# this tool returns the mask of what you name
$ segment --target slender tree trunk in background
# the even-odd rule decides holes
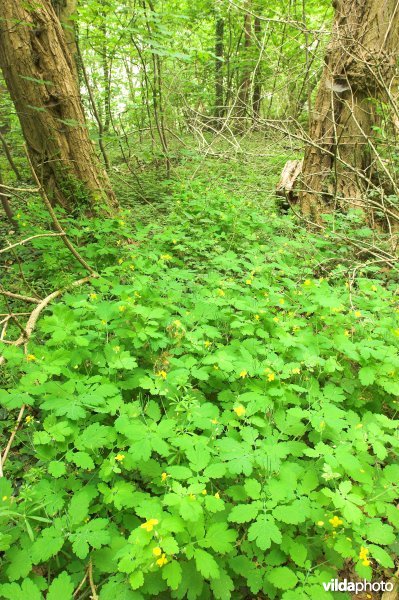
[[[261,61],[259,60],[253,75],[254,80],[253,89],[252,103],[253,113],[253,118],[256,123],[260,117],[261,100],[262,92],[261,67]],[[254,21],[254,32],[259,45],[261,48],[261,35],[262,31],[260,18],[257,16],[255,16]]]
[[[251,44],[251,32],[252,34],[251,15],[247,12],[244,17],[244,49],[243,54],[244,58],[244,62],[237,100],[237,116],[240,118],[244,118],[247,113],[247,106],[251,80],[251,70],[249,67],[249,59],[248,55]]]
[[[29,5],[22,0],[2,0],[0,15],[2,19],[0,27],[0,63],[8,89],[17,111],[32,163],[52,203],[58,203],[70,211],[84,206],[88,208],[98,204],[115,206],[116,202],[108,177],[100,165],[93,146],[90,140],[80,99],[74,62],[59,20],[49,0],[43,0]]]
[[[215,106],[214,111],[215,117],[220,118],[224,116],[225,109],[224,108],[224,94],[223,71],[224,43],[224,20],[222,17],[218,17],[216,21],[215,34]]]
[[[102,64],[103,78],[104,98],[103,102],[104,110],[104,123],[103,128],[105,133],[109,133],[108,132],[110,128],[111,118],[111,90],[110,71],[110,67],[108,58],[107,35],[107,29],[105,21],[107,15],[103,14],[104,20],[100,27],[103,38],[102,49]]]
[[[385,98],[385,89],[389,87],[396,71],[396,63],[399,46],[399,8],[397,0],[340,0],[335,2],[335,17],[332,38],[325,60],[325,65],[310,124],[310,137],[314,145],[309,144],[305,151],[300,200],[302,212],[317,222],[321,213],[332,210],[335,199],[341,204],[357,206],[362,202],[367,185],[367,180],[374,176],[369,141],[372,137],[375,120],[375,103]]]

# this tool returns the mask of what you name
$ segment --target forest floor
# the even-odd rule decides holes
[[[62,219],[67,233],[100,277],[86,286],[67,291],[42,314],[25,356],[21,348],[6,345],[3,404],[10,412],[0,425],[5,436],[15,420],[15,410],[25,403],[27,410],[5,467],[1,496],[27,519],[47,492],[45,515],[51,522],[35,523],[33,535],[11,529],[10,581],[29,574],[15,549],[27,552],[34,566],[47,561],[44,530],[57,539],[55,575],[65,569],[75,588],[82,578],[91,541],[79,544],[90,518],[98,528],[91,555],[101,600],[123,597],[126,553],[140,549],[130,583],[145,594],[158,585],[159,598],[169,598],[164,578],[154,581],[150,538],[140,535],[142,519],[175,519],[175,539],[168,548],[168,580],[181,598],[230,598],[240,598],[283,594],[284,599],[333,598],[321,585],[350,564],[360,577],[388,577],[394,564],[385,548],[394,544],[392,502],[395,497],[399,470],[390,453],[399,447],[393,418],[397,415],[399,330],[397,284],[391,270],[372,260],[360,263],[344,238],[349,235],[361,244],[372,235],[354,214],[330,222],[323,233],[307,231],[292,215],[279,212],[273,197],[274,185],[292,149],[277,147],[266,156],[208,159],[190,154],[182,158],[171,179],[162,181],[145,172],[140,179],[116,171],[115,180],[120,199],[129,207],[114,219]],[[40,237],[10,256],[2,283],[8,290],[43,296],[82,276],[81,268],[57,239]],[[33,196],[17,213],[21,230],[8,240],[46,230],[47,217]],[[210,540],[202,545],[208,550],[183,551],[188,536],[200,536],[219,522],[224,546]],[[45,590],[46,580],[36,566],[30,584]],[[371,562],[358,559],[362,546],[369,546]],[[18,337],[18,326],[9,325],[7,339]],[[13,501],[12,486],[16,480],[22,489]],[[70,570],[71,556],[77,556],[81,563]],[[134,481],[137,491],[134,495],[124,484]],[[12,591],[3,584],[0,591],[8,599]],[[26,305],[14,303],[14,309],[26,313]],[[238,536],[249,543],[230,545]]]

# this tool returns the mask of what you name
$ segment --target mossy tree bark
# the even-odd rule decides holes
[[[21,0],[2,0],[0,10],[0,65],[11,97],[15,106],[26,142],[31,161],[46,192],[54,204],[58,203],[70,212],[79,209],[91,210],[94,206],[115,207],[116,201],[107,175],[101,167],[90,139],[80,98],[74,61],[63,29],[50,0],[39,0],[31,5]]]
[[[397,52],[399,48],[399,7],[396,0],[334,0],[335,16],[332,37],[325,59],[325,64],[310,124],[309,136],[311,140],[305,151],[300,198],[302,212],[315,221],[319,220],[321,213],[331,211],[336,203],[344,207],[364,205],[364,196],[370,180],[377,176],[373,171],[373,158],[370,151],[370,142],[373,136],[373,127],[376,123],[376,104],[386,98],[386,93],[396,72]]]

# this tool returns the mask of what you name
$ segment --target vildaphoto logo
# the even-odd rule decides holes
[[[394,586],[393,582],[386,582],[382,581],[378,582],[370,582],[365,580],[361,581],[354,582],[347,579],[340,580],[336,579],[332,579],[327,583],[323,582],[323,586],[325,591],[342,591],[355,592],[355,594],[367,591],[379,592],[380,591],[384,592],[387,591],[389,592],[393,590]]]

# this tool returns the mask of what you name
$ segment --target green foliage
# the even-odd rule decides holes
[[[392,570],[397,553],[398,440],[396,420],[399,371],[397,305],[393,287],[373,265],[359,271],[354,285],[343,266],[350,257],[331,235],[319,238],[299,229],[295,222],[217,189],[209,190],[198,180],[185,187],[175,184],[170,203],[143,210],[139,221],[130,216],[66,225],[102,275],[89,286],[67,292],[43,314],[29,347],[30,361],[21,350],[6,346],[6,387],[0,397],[5,414],[4,435],[23,402],[30,407],[0,481],[1,564],[0,597],[13,599],[71,598],[91,563],[100,600],[160,598],[219,599],[254,597],[259,594],[278,599],[333,598],[321,586],[350,562],[361,577],[371,578],[381,567]],[[52,240],[34,240],[35,252],[45,252],[45,272],[56,284],[71,278],[74,265]],[[40,281],[39,267],[27,257],[27,270]],[[361,548],[367,548],[369,560],[360,559]],[[323,259],[330,270],[320,271]]]

